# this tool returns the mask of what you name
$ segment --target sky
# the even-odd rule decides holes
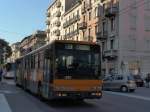
[[[9,42],[11,44],[20,41],[25,37],[31,34],[37,30],[45,30],[46,28],[46,23],[45,25],[46,17],[46,10],[53,0],[0,0],[0,38],[2,38]]]

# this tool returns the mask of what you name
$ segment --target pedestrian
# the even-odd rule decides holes
[[[145,80],[146,82],[146,87],[149,88],[150,86],[149,82],[150,84],[150,73],[148,73]]]

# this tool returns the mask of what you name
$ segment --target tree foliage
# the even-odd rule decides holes
[[[0,55],[2,55],[2,53],[6,52],[6,58],[10,56],[12,52],[11,51],[11,47],[10,47],[8,42],[3,39],[0,38],[0,48],[1,54]]]

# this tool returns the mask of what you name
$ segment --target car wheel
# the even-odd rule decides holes
[[[128,88],[126,86],[122,86],[120,90],[122,91],[120,92],[128,92]]]

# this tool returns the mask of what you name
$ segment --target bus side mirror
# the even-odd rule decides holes
[[[46,49],[44,53],[44,57],[47,59],[51,59],[52,57],[52,53],[51,49]]]

